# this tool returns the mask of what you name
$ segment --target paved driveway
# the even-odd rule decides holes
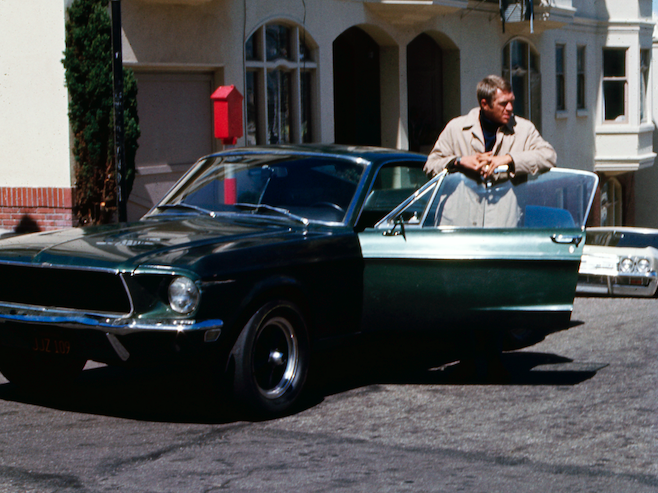
[[[9,384],[0,384],[0,492],[92,492],[337,491],[536,492],[557,491],[658,492],[658,329],[658,300],[578,298],[573,318],[586,323],[555,335],[524,351],[505,354],[503,362],[511,377],[485,382],[468,376],[461,365],[444,365],[429,371],[406,371],[386,360],[365,372],[338,353],[323,365],[315,392],[304,410],[285,418],[257,423],[242,421],[220,402],[206,399],[202,380],[177,369],[130,371],[101,367],[87,369],[73,392],[57,394],[47,399],[20,392]],[[338,377],[332,370],[339,367],[345,369]]]

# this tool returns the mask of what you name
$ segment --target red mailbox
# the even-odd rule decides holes
[[[211,96],[214,108],[214,122],[215,138],[222,139],[223,145],[235,145],[238,138],[243,136],[243,115],[242,102],[244,98],[234,85],[228,86],[220,86]]]

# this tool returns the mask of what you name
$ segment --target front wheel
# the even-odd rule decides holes
[[[309,363],[309,344],[306,324],[300,311],[292,302],[278,300],[267,303],[257,310],[244,327],[236,342],[231,355],[234,362],[233,388],[235,396],[251,412],[257,415],[271,416],[283,414],[294,405],[301,393],[308,373]]]

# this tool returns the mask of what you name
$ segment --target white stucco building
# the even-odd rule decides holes
[[[134,68],[139,86],[138,108],[142,133],[137,159],[138,175],[129,205],[129,218],[141,216],[199,156],[222,148],[213,137],[210,95],[219,85],[235,85],[245,96],[245,135],[237,144],[285,142],[333,142],[380,145],[427,152],[447,121],[477,105],[474,87],[483,76],[493,73],[511,78],[517,98],[516,112],[533,120],[558,152],[558,165],[595,171],[601,175],[601,190],[591,218],[592,224],[626,224],[658,227],[656,190],[658,177],[654,164],[656,99],[652,93],[656,50],[650,0],[535,0],[533,23],[517,15],[529,6],[509,0],[503,27],[498,0],[281,0],[267,2],[250,0],[122,0],[124,65]],[[0,0],[0,87],[1,141],[5,159],[0,160],[0,212],[18,205],[7,199],[5,191],[55,189],[68,193],[61,203],[53,203],[52,214],[70,207],[72,181],[62,55],[64,47],[65,0]],[[31,210],[42,203],[36,200],[21,209],[49,229],[46,219]],[[13,227],[14,215],[0,226]]]
[[[61,61],[65,47],[64,34],[65,4],[61,1],[40,0],[35,2],[25,2],[18,0],[0,0],[0,147],[2,151],[0,161],[0,229],[14,229],[24,217],[37,221],[42,229],[70,227],[72,223],[72,211],[71,155],[67,109],[67,91],[64,84],[64,71]]]

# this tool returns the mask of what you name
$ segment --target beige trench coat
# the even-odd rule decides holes
[[[552,146],[542,138],[536,128],[530,121],[520,117],[513,116],[508,124],[498,129],[493,155],[504,155],[508,154],[512,157],[516,174],[542,172],[556,165],[556,153]],[[484,138],[479,119],[480,109],[475,107],[466,115],[451,120],[440,135],[426,162],[424,169],[430,176],[436,175],[457,157],[466,156],[485,152]]]

